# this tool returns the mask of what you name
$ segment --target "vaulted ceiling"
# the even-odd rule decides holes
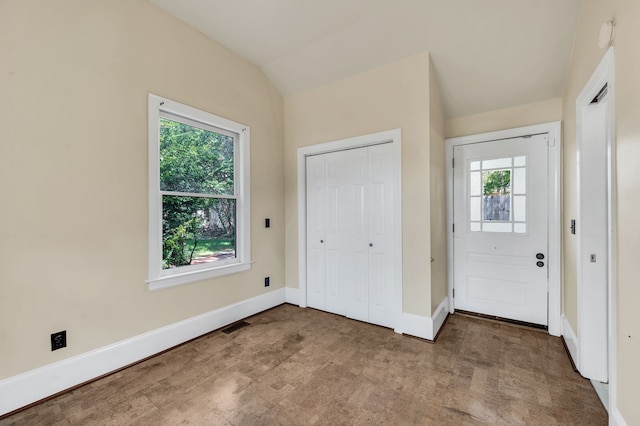
[[[581,0],[149,0],[155,4],[259,66],[283,95],[287,96],[315,87],[424,51],[430,52],[441,90],[446,116],[451,118],[489,111],[561,96],[570,58]]]

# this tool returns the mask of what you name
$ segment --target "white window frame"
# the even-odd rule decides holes
[[[148,180],[148,285],[150,290],[156,290],[244,271],[249,270],[251,265],[250,244],[250,127],[189,106],[149,93],[148,98],[148,145],[149,149]],[[235,162],[236,232],[236,255],[234,259],[217,262],[183,266],[178,268],[162,269],[162,194],[160,188],[160,160],[159,121],[163,114],[169,114],[208,126],[212,126],[234,134],[237,138],[237,144],[234,150]]]

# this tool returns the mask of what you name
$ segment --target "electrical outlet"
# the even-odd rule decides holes
[[[265,277],[264,281],[264,285],[265,287],[269,287],[270,283],[270,277]]]
[[[66,339],[66,330],[64,330],[59,332],[51,334],[51,350],[54,351],[63,348],[67,346]]]

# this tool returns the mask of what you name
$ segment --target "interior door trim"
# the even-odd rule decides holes
[[[391,130],[299,148],[297,152],[297,187],[298,253],[299,307],[307,307],[307,248],[306,175],[306,157],[308,156],[387,143],[392,144],[393,183],[394,193],[392,209],[397,220],[394,221],[393,242],[395,248],[393,261],[394,269],[394,277],[393,302],[395,319],[393,328],[396,333],[402,333],[402,236],[401,181],[401,128]]]
[[[454,312],[453,280],[454,276],[453,259],[454,253],[453,246],[454,242],[453,235],[453,158],[455,146],[528,136],[539,134],[548,134],[549,138],[548,177],[548,242],[549,246],[548,259],[549,286],[548,291],[548,331],[550,335],[560,336],[561,332],[561,191],[561,160],[562,146],[560,121],[473,135],[446,139],[447,189],[446,195],[447,217],[447,242],[448,246],[447,267],[448,271],[447,278],[450,314]]]

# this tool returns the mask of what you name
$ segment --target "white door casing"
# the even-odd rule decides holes
[[[548,232],[547,225],[547,156],[548,134],[455,146],[454,151],[454,268],[455,308],[544,326],[548,325],[547,314],[547,245]],[[498,180],[501,184],[490,186],[490,177]]]
[[[389,327],[394,327],[393,296],[393,237],[392,232],[394,220],[392,207],[393,195],[391,156],[391,145],[387,143],[373,146],[334,152],[307,157],[307,222],[308,281],[310,290],[308,301],[309,306],[355,319]]]
[[[315,305],[314,291],[317,297],[321,297],[314,288],[314,280],[308,281],[308,268],[313,268],[313,265],[307,265],[308,258],[307,253],[317,247],[307,241],[312,237],[307,235],[307,213],[312,207],[307,196],[307,157],[318,157],[317,154],[324,154],[364,147],[387,146],[385,154],[388,169],[386,172],[392,179],[383,194],[391,201],[391,214],[384,215],[384,223],[390,226],[385,231],[385,237],[393,248],[388,257],[393,266],[385,277],[389,282],[384,296],[385,302],[388,306],[385,323],[397,332],[402,334],[402,261],[401,192],[401,129],[387,131],[305,147],[298,148],[298,251],[299,305],[303,307]],[[377,321],[375,311],[376,291],[370,291],[367,297],[374,308],[370,308],[372,321]],[[372,240],[373,247],[367,246],[367,258],[376,257],[377,244]],[[376,172],[370,175],[370,187],[375,186]],[[356,315],[355,304],[350,307],[351,317]],[[368,261],[370,265],[366,273],[371,276],[372,261]],[[375,168],[373,164],[368,164],[368,168]],[[375,223],[367,219],[370,224]]]
[[[560,210],[561,202],[561,122],[556,122],[542,124],[473,135],[447,139],[446,144],[447,180],[447,222],[448,280],[449,310],[451,314],[455,311],[453,295],[455,271],[454,266],[453,214],[454,194],[454,169],[453,164],[454,148],[458,146],[534,135],[547,134],[549,138],[547,180],[548,188],[547,192],[548,216],[548,249],[545,257],[548,276],[548,333],[558,337],[561,333],[561,234],[560,230],[561,222]]]

